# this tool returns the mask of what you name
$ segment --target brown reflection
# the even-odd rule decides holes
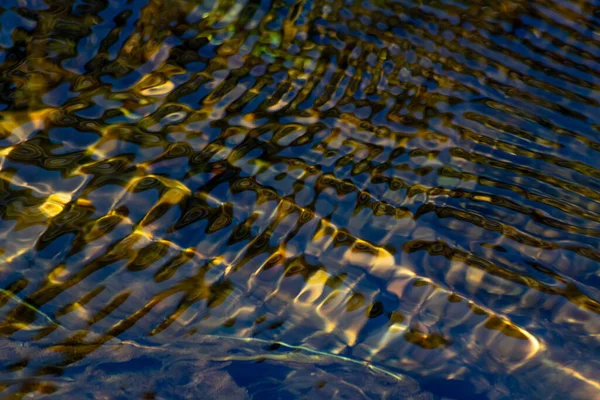
[[[597,11],[590,2],[408,2],[236,2],[148,1],[143,3],[88,0],[66,4],[54,1],[11,2],[0,10],[0,326],[2,356],[0,391],[9,398],[50,395],[66,396],[84,375],[82,369],[121,360],[137,350],[150,356],[157,348],[215,340],[205,347],[207,360],[317,363],[319,357],[367,367],[389,377],[404,371],[423,378],[472,380],[480,395],[501,399],[515,380],[516,392],[596,397],[600,377],[592,374],[598,360],[577,364],[597,343],[599,314],[598,275],[600,224],[600,168],[596,165],[599,130]],[[336,393],[330,372],[322,370],[314,383],[301,369],[290,372],[285,385],[301,393]],[[373,383],[374,393],[346,378],[343,389],[373,395],[392,392]],[[130,396],[161,397],[156,388],[144,388]],[[547,378],[556,393],[531,388]],[[226,336],[239,344],[226,346]],[[219,379],[233,381],[227,371]]]

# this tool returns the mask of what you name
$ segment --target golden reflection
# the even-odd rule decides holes
[[[235,382],[236,367],[224,362],[272,363],[285,371],[289,398],[311,397],[298,388],[306,384],[326,398],[336,393],[399,398],[390,387],[405,387],[408,399],[452,394],[442,388],[459,382],[466,398],[600,398],[597,347],[600,339],[600,170],[597,11],[591,2],[150,2],[142,6],[89,0],[65,7],[37,1],[0,6],[0,397],[74,396],[95,374],[105,381],[94,386],[105,398],[155,396],[153,389],[113,389],[121,371],[140,368],[146,377],[129,379],[132,386],[145,384],[151,375],[178,376],[170,385],[196,399],[202,381]],[[330,378],[315,382],[303,375],[303,365]],[[370,373],[391,386],[353,382]],[[425,386],[411,390],[407,373]],[[350,376],[345,371],[360,367],[362,373]]]

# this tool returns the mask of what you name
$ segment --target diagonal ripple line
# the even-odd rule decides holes
[[[389,376],[399,381],[402,381],[406,379],[404,376],[390,371],[363,360],[361,360],[339,355],[316,350],[305,346],[288,344],[280,341],[273,341],[256,338],[245,338],[223,335],[206,335],[204,336],[220,339],[232,340],[244,342],[254,342],[267,344],[271,345],[276,344],[295,351],[302,351],[319,356],[322,356],[336,359],[341,361],[360,365],[372,370]],[[267,354],[262,354],[260,355],[243,357],[243,356],[227,358],[229,357],[223,358],[225,360],[237,359],[238,360],[246,359],[251,360],[255,360],[262,357],[267,358],[278,359],[277,355]],[[309,359],[308,362],[312,362]]]
[[[12,300],[21,305],[33,311],[37,314],[44,318],[45,320],[49,322],[51,326],[55,326],[66,330],[66,328],[51,317],[33,305],[22,299],[17,295],[8,290],[0,289],[0,294],[8,297]]]

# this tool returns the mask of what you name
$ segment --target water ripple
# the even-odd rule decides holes
[[[7,0],[0,8],[0,287],[0,391],[6,397],[93,395],[156,398],[242,398],[278,396],[322,398],[525,398],[588,399],[600,396],[600,289],[600,166],[597,159],[600,148],[600,5],[595,1],[441,1],[367,0],[363,1],[99,0]]]

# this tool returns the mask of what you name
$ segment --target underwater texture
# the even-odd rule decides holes
[[[600,399],[600,0],[333,0],[0,0],[0,398],[113,399]]]

